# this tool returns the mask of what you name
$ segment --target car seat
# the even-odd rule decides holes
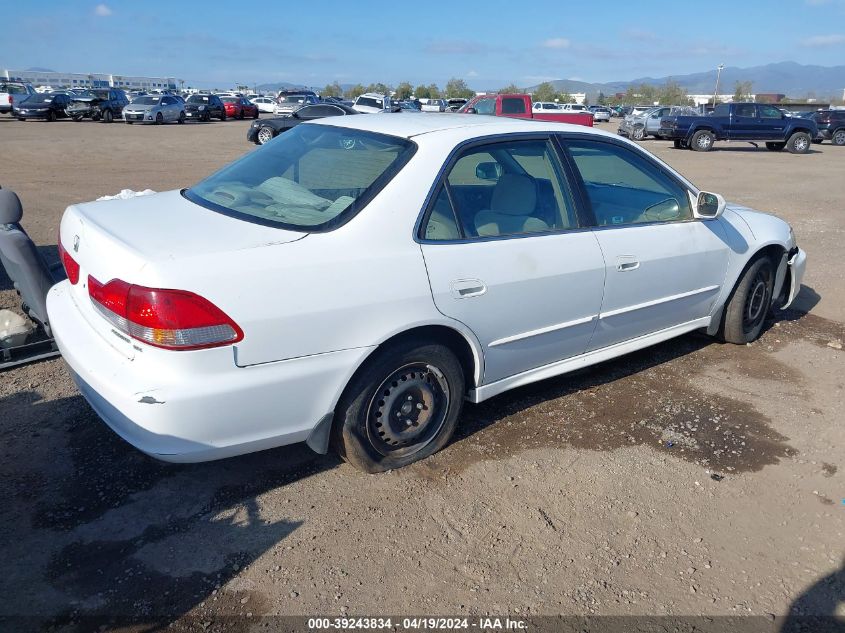
[[[475,228],[479,237],[547,231],[550,227],[548,223],[534,215],[537,204],[537,188],[534,180],[526,175],[505,173],[498,179],[491,196],[490,209],[480,210],[475,217]]]

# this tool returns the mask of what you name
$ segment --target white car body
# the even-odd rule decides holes
[[[580,104],[568,103],[560,105],[562,110],[569,112],[583,112],[590,113],[587,107]]]
[[[608,108],[604,110],[595,110],[593,113],[593,121],[604,121],[609,122],[611,114]]]
[[[560,104],[553,102],[533,102],[532,109],[534,112],[551,111],[558,111],[563,109]]]
[[[276,100],[269,97],[257,97],[252,99],[251,98],[251,102],[257,106],[259,111],[265,113],[274,113],[276,108],[277,104]]]
[[[692,201],[700,192],[678,173],[626,139],[582,126],[454,114],[433,117],[381,115],[330,118],[302,125],[246,156],[263,156],[297,130],[319,126],[407,138],[417,147],[408,162],[344,225],[322,232],[285,230],[212,211],[173,191],[124,200],[76,204],[68,207],[61,221],[60,242],[81,268],[79,283],[61,282],[48,292],[48,312],[56,341],[84,397],[112,429],[143,452],[170,462],[204,461],[302,441],[323,453],[340,395],[364,362],[398,335],[449,332],[467,351],[466,399],[477,403],[513,388],[591,365],[697,329],[716,330],[727,298],[748,262],[763,248],[777,253],[777,278],[788,304],[798,292],[806,263],[788,224],[776,217],[731,205],[717,218],[651,224],[592,227],[503,238],[432,241],[417,230],[449,155],[469,142],[518,138],[594,138],[646,158],[682,185]],[[190,351],[163,350],[121,333],[94,306],[85,283],[89,276],[102,281],[118,278],[144,287],[185,289],[209,300],[242,328],[243,338],[235,344]]]
[[[391,109],[391,104],[390,97],[386,95],[377,93],[365,93],[358,96],[354,101],[352,106],[357,112],[365,114],[374,114],[383,112]]]
[[[443,99],[427,98],[425,99],[420,99],[422,112],[445,112],[447,108],[446,101]]]

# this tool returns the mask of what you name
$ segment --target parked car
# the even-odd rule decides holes
[[[129,100],[123,90],[115,88],[95,89],[79,93],[73,97],[66,113],[75,121],[82,121],[85,117],[96,121],[101,120],[106,123],[110,123],[116,118],[122,117],[124,107],[129,104]]]
[[[811,117],[817,125],[818,131],[818,135],[815,140],[819,142],[826,140],[830,140],[833,145],[841,146],[845,146],[845,110],[823,110],[814,113]]]
[[[585,113],[590,112],[586,106],[580,104],[570,103],[561,104],[561,109],[568,112],[572,112]]]
[[[315,104],[319,102],[316,96],[312,94],[302,93],[289,93],[278,97],[278,102],[274,109],[275,114],[281,116],[288,116],[298,109],[306,105]]]
[[[629,137],[634,140],[639,141],[649,137],[660,138],[659,134],[662,118],[669,116],[683,115],[698,116],[695,108],[688,106],[656,106],[643,111],[636,109],[630,114],[624,117],[620,123],[617,133]]]
[[[609,108],[602,106],[597,106],[592,110],[594,123],[596,121],[604,121],[609,122],[611,117],[611,112]]]
[[[123,115],[124,120],[127,124],[142,123],[162,124],[168,122],[176,122],[182,124],[186,119],[185,105],[172,95],[150,94],[135,99],[124,108]]]
[[[786,148],[790,153],[803,154],[810,150],[812,140],[819,134],[815,120],[787,117],[773,105],[737,102],[717,105],[712,114],[705,116],[669,116],[662,119],[659,130],[659,136],[673,141],[676,148],[688,147],[697,151],[709,151],[717,140],[762,141],[770,151],[780,151]]]
[[[47,121],[54,121],[58,119],[67,117],[66,109],[70,103],[70,99],[67,95],[46,93],[47,94],[34,94],[29,96],[25,99],[14,104],[14,113],[17,118],[22,121],[30,119],[43,119]]]
[[[390,97],[379,93],[365,93],[358,96],[351,107],[360,113],[368,114],[381,112],[390,109],[391,102]]]
[[[336,117],[299,126],[189,188],[129,199],[70,205],[62,217],[59,238],[69,279],[52,287],[47,298],[48,319],[59,348],[82,394],[111,428],[142,451],[167,461],[198,462],[303,441],[319,453],[335,447],[346,460],[369,473],[399,468],[444,448],[459,423],[463,401],[480,402],[513,388],[576,370],[700,329],[741,346],[758,338],[770,309],[788,306],[799,291],[807,259],[788,224],[776,217],[725,203],[721,196],[700,190],[667,164],[627,140],[586,127],[444,114],[434,125],[431,117],[374,116]]]
[[[463,98],[452,98],[447,100],[447,107],[449,111],[454,112],[458,111],[469,99]]]
[[[232,118],[243,119],[248,117],[256,120],[259,116],[259,108],[244,97],[230,96],[224,96],[220,98],[223,103],[227,117]]]
[[[442,99],[436,99],[430,98],[428,99],[421,99],[421,111],[426,112],[445,112],[447,108],[446,100]]]
[[[359,114],[355,109],[343,105],[332,103],[323,103],[307,105],[294,112],[290,116],[257,120],[249,128],[247,134],[247,140],[259,145],[263,145],[282,133],[302,123],[328,117]]]
[[[219,96],[212,94],[205,94],[199,93],[189,96],[185,103],[184,109],[186,119],[197,120],[207,122],[215,117],[224,122],[227,118],[225,106]]]
[[[13,115],[13,108],[16,103],[25,99],[29,96],[36,94],[34,88],[28,83],[4,80],[0,80],[0,113],[8,113]]]
[[[259,111],[265,113],[274,113],[277,105],[276,100],[269,97],[257,97],[249,100],[258,107]]]
[[[535,113],[536,112],[544,110],[551,111],[561,111],[562,107],[558,103],[552,102],[545,102],[541,101],[539,102],[533,102],[532,109]]]
[[[593,116],[588,112],[567,112],[560,110],[555,111],[547,110],[533,111],[531,96],[526,94],[477,95],[461,108],[460,113],[490,115],[517,118],[532,118],[538,120],[571,123],[593,127]]]

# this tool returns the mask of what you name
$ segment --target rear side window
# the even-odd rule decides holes
[[[581,176],[597,225],[603,226],[690,220],[692,215],[688,191],[656,166],[632,150],[615,144],[583,140],[567,140],[566,145]]]
[[[484,115],[495,115],[495,100],[489,98],[487,99],[482,99],[477,102],[474,107],[477,114]]]
[[[456,160],[429,210],[421,237],[431,240],[448,240],[460,238],[494,237],[546,232],[567,229],[577,226],[572,199],[554,150],[548,141],[541,139],[525,141],[509,141],[470,148]]]
[[[526,112],[525,100],[521,98],[511,97],[504,97],[502,100],[502,114],[521,114]]]
[[[356,130],[324,126],[296,126],[273,142],[251,152],[185,192],[188,199],[207,208],[264,224],[299,231],[325,231],[337,227],[355,215],[379,191],[384,187],[413,154],[415,145],[406,139]]]
[[[9,94],[28,94],[28,92],[24,86],[19,84],[4,84],[0,83],[0,91]]]

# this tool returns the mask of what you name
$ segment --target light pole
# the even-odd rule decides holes
[[[717,71],[717,76],[715,88],[714,93],[713,105],[716,106],[719,84],[721,71],[723,70],[725,64],[719,64]]]

